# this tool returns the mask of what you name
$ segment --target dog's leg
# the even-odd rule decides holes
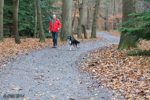
[[[68,48],[70,48],[70,44],[68,44]]]
[[[72,50],[72,46],[70,46],[70,52]]]
[[[79,49],[79,48],[78,44],[76,48]]]
[[[75,47],[73,48],[78,49],[78,45],[77,44],[73,46]]]

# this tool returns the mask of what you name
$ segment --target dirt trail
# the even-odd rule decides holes
[[[11,94],[22,94],[27,98],[29,98],[26,100],[36,100],[37,97],[41,100],[113,100],[113,98],[117,95],[119,95],[117,93],[113,91],[97,85],[91,78],[90,74],[80,72],[79,67],[77,64],[81,59],[82,55],[83,55],[89,51],[93,50],[97,48],[106,46],[110,44],[117,44],[119,39],[116,37],[110,36],[109,34],[105,33],[98,33],[104,38],[101,40],[84,43],[81,43],[79,49],[74,51],[69,51],[69,49],[66,45],[59,47],[55,49],[50,47],[42,50],[30,53],[27,55],[22,55],[15,60],[11,62],[7,65],[5,69],[1,69],[0,72],[0,91],[1,97],[0,95],[0,100],[2,99],[4,94],[8,95]],[[122,100],[119,96],[117,100]]]

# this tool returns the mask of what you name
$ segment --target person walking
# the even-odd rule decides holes
[[[56,48],[57,46],[58,37],[58,33],[61,28],[61,24],[60,20],[55,16],[57,15],[53,15],[53,17],[51,21],[50,19],[49,26],[49,34],[51,32],[52,33],[53,43],[53,48]]]

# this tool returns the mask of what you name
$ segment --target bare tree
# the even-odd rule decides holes
[[[96,34],[97,24],[97,20],[99,16],[98,12],[99,14],[99,9],[100,1],[102,0],[96,0],[95,8],[94,13],[92,27],[91,38],[96,38]]]
[[[37,30],[37,18],[38,20],[37,16],[38,16],[37,12],[37,8],[36,1],[38,0],[34,0],[34,5],[35,11],[35,15],[34,24],[35,22],[34,31],[34,38],[36,38]]]
[[[60,37],[62,41],[66,40],[67,35],[72,35],[72,9],[73,3],[72,5],[73,1],[71,0],[63,0],[62,15],[62,27],[61,36]]]
[[[40,40],[38,41],[42,42],[45,42],[45,38],[43,26],[42,17],[41,9],[40,4],[40,0],[36,0],[37,12],[37,21],[38,19],[37,23],[38,21],[39,31],[39,36]]]
[[[79,18],[78,33],[78,38],[82,38],[82,35],[80,34],[84,33],[84,38],[87,38],[86,25],[87,27],[86,23],[87,25],[87,12],[88,14],[87,10],[88,12],[87,6],[88,0],[82,0],[81,6],[79,8],[80,17]]]
[[[76,17],[78,6],[78,5],[77,1],[74,1],[74,13],[72,23],[72,28],[74,28],[75,24]]]

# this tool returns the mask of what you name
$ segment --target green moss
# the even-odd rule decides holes
[[[150,51],[142,50],[134,50],[127,53],[129,54],[127,55],[132,56],[150,56]]]

